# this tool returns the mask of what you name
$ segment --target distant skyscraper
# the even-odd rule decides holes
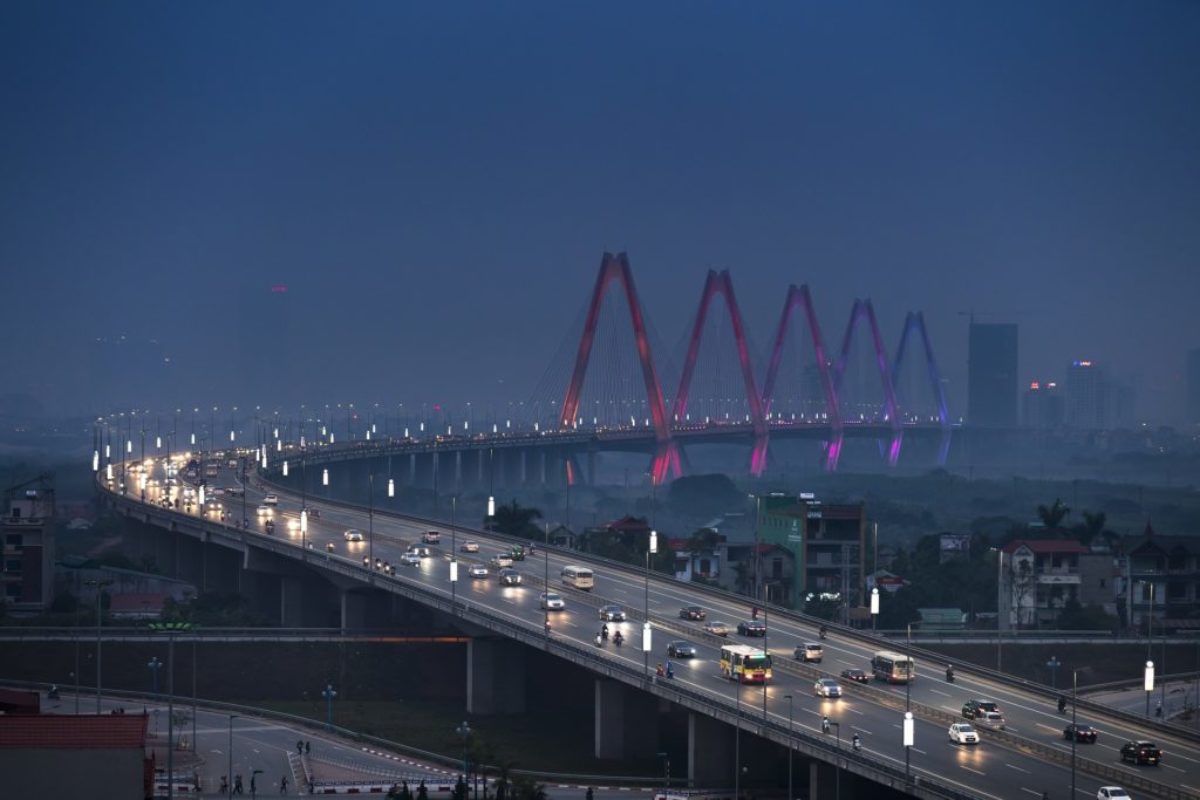
[[[979,427],[1012,428],[1017,426],[1018,364],[1018,326],[1014,324],[979,324],[972,321],[969,328],[968,407],[967,421],[970,425]]]
[[[1066,383],[1066,422],[1073,427],[1083,429],[1104,429],[1110,425],[1109,402],[1109,386],[1103,367],[1090,360],[1076,360],[1069,366]]]
[[[1200,425],[1200,347],[1188,351],[1186,366],[1186,403],[1185,408],[1186,422],[1191,425]]]
[[[1064,422],[1064,399],[1057,382],[1033,381],[1024,392],[1022,422],[1025,427],[1040,430],[1059,428]]]

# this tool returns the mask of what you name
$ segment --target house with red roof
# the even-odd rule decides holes
[[[1118,572],[1112,554],[1106,551],[1095,551],[1075,540],[1063,539],[1015,539],[1002,548],[1000,597],[1004,612],[1000,616],[1000,628],[1045,626],[1053,628],[1062,609],[1073,600],[1084,606],[1097,605],[1115,614],[1115,601],[1119,588]]]
[[[147,717],[143,714],[68,715],[50,714],[0,715],[0,772],[7,788],[25,790],[19,794],[30,797],[78,798],[97,797],[144,798],[152,796],[153,764],[146,754]]]

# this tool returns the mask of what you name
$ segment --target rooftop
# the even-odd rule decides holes
[[[146,715],[40,715],[0,716],[0,749],[118,749],[145,748],[147,721]]]

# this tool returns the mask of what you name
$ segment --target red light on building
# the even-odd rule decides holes
[[[288,289],[287,285],[281,284],[275,284],[270,287],[270,291],[273,293],[286,293]]]

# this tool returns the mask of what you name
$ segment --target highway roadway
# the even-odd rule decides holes
[[[471,580],[466,571],[467,564],[484,562],[510,547],[509,542],[478,531],[452,531],[441,524],[442,540],[418,566],[402,566],[399,556],[429,528],[424,523],[375,512],[373,542],[346,542],[344,532],[352,527],[368,535],[367,513],[324,504],[310,495],[309,506],[319,508],[320,517],[308,519],[308,539],[314,552],[360,565],[368,552],[395,566],[395,578],[377,574],[376,581],[405,581],[448,597],[452,591],[449,576],[451,552],[460,560],[459,580],[454,588],[460,598],[510,618],[513,625],[542,630],[544,615],[537,602],[543,576],[549,574],[550,587],[566,597],[566,610],[551,613],[552,635],[592,644],[600,625],[596,605],[611,602],[638,613],[645,603],[646,584],[636,570],[596,566],[596,589],[587,596],[562,587],[558,576],[565,565],[587,561],[581,555],[539,549],[534,558],[514,564],[526,580],[522,587],[499,587],[493,568],[486,579]],[[677,681],[731,706],[762,709],[777,722],[787,726],[791,694],[795,729],[819,735],[823,715],[838,724],[842,746],[857,732],[868,754],[904,769],[905,755],[901,737],[901,712],[868,699],[843,679],[845,697],[827,700],[812,696],[812,680],[778,671],[770,687],[738,686],[721,677],[717,665],[718,641],[702,633],[699,624],[677,619],[680,607],[695,604],[706,608],[709,620],[723,620],[732,627],[750,616],[750,601],[718,598],[667,577],[651,575],[648,602],[651,618],[692,632],[687,636],[655,629],[650,665],[665,660],[665,646],[672,639],[687,638],[697,646],[697,658],[674,662]],[[986,729],[978,746],[960,746],[949,743],[945,722],[918,716],[910,766],[914,773],[987,798],[1068,797],[1071,777],[1070,769],[991,741]],[[1068,720],[1046,701],[959,668],[955,685],[944,682],[944,665],[917,662],[917,679],[910,685],[911,700],[958,716],[965,699],[984,698],[998,702],[1012,733],[1070,753],[1061,731]],[[1079,722],[1093,725],[1101,732],[1098,744],[1077,746],[1079,755],[1200,795],[1200,757],[1193,746],[1117,720],[1080,717]],[[823,644],[826,656],[820,668],[833,678],[850,666],[868,670],[874,649],[902,649],[894,643],[879,647],[832,633]],[[775,661],[791,658],[794,646],[819,638],[810,623],[780,616],[769,618],[768,646]],[[1139,738],[1153,738],[1165,751],[1160,767],[1120,766],[1118,752],[1122,741]],[[270,513],[276,524],[274,538],[302,542],[297,525],[300,497],[277,492],[281,504]],[[640,622],[609,624],[628,638],[624,648],[605,647],[604,656],[642,667]],[[262,533],[261,516],[255,512],[265,492],[250,485],[246,497],[252,529]],[[1114,783],[1077,772],[1077,794],[1094,798],[1099,786]],[[223,470],[209,485],[234,486],[233,471]],[[455,551],[467,538],[481,544],[478,555]],[[241,498],[224,498],[232,517],[240,516]],[[872,685],[903,699],[905,686]],[[730,640],[763,646],[762,638],[746,639],[731,633]],[[151,486],[146,501],[153,502],[158,490]]]

